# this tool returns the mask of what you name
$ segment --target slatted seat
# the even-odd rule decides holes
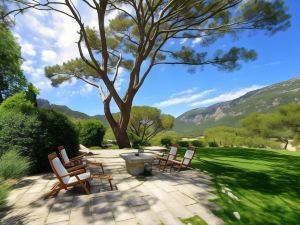
[[[162,156],[158,156],[157,158],[159,161],[158,166],[159,164],[159,169],[165,170],[166,166],[170,164],[169,160],[175,160],[177,155],[177,151],[179,147],[179,145],[175,144],[171,146],[171,148],[169,153],[167,154],[163,154]]]
[[[176,168],[178,172],[183,168],[188,168],[194,156],[195,152],[195,147],[188,147],[182,160],[181,161],[177,160],[169,160],[170,164],[170,173],[172,169],[172,168]]]

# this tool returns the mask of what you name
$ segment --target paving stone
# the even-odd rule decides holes
[[[157,198],[153,196],[147,196],[143,197],[147,203],[149,206],[150,204],[151,210],[152,210],[157,213],[162,211],[167,210],[167,208],[165,204]]]
[[[48,215],[46,223],[53,223],[57,222],[68,221],[69,219],[71,207],[72,202],[68,202],[64,203],[55,203],[51,209],[49,215]]]
[[[217,217],[209,210],[203,206],[199,204],[195,204],[187,206],[188,209],[199,216],[204,220],[205,220],[208,225],[222,225],[225,223],[222,220]]]
[[[161,200],[168,208],[171,211],[176,215],[179,217],[183,218],[187,218],[192,216],[193,214],[189,211],[187,210],[185,206],[171,197],[170,197],[169,193],[159,189],[155,189],[157,190],[152,190],[155,196]]]
[[[182,193],[178,191],[173,192],[169,193],[172,197],[182,204],[186,206],[188,205],[195,204],[196,202],[195,200]]]
[[[143,206],[133,207],[131,208],[135,215],[139,223],[139,224],[144,225],[157,225],[161,224],[161,222],[154,212],[151,210],[149,205],[141,205]]]
[[[183,224],[179,219],[179,218],[175,216],[170,212],[168,210],[164,210],[159,212],[157,213],[159,214],[157,214],[161,222],[165,225],[183,225]]]
[[[86,206],[86,207],[75,208],[71,210],[69,225],[79,225],[77,224],[84,225],[88,225],[93,224],[94,220],[93,222],[92,214],[89,207]]]
[[[113,218],[113,213],[111,212],[103,212],[105,213],[100,212],[102,213],[93,213],[92,217],[93,221],[93,223],[94,225],[115,224],[114,217]]]
[[[137,225],[140,223],[135,219],[130,219],[128,220],[127,220],[116,222],[116,225]]]
[[[68,225],[69,224],[68,221],[60,221],[62,222],[49,223],[51,224],[48,223],[47,225]]]
[[[115,221],[119,221],[131,219],[136,217],[135,216],[132,212],[129,206],[124,204],[123,202],[112,202],[112,207],[113,215],[115,219]]]

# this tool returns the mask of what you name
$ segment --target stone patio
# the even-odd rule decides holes
[[[40,225],[44,224],[59,225],[83,225],[87,224],[96,225],[135,225],[133,224],[150,225],[160,224],[171,225],[182,224],[180,218],[189,218],[197,214],[210,225],[223,224],[223,221],[216,217],[212,212],[217,206],[209,201],[217,197],[212,192],[210,177],[196,170],[187,170],[179,173],[175,172],[161,172],[154,168],[153,176],[137,178],[130,175],[126,172],[124,160],[119,157],[120,153],[127,152],[130,150],[103,150],[101,151],[92,151],[94,155],[88,157],[103,162],[105,173],[113,175],[114,191],[110,190],[109,183],[105,181],[97,182],[99,183],[92,182],[92,194],[88,195],[84,194],[80,187],[71,189],[67,191],[62,191],[55,197],[44,199],[44,196],[57,180],[56,180],[52,174],[45,174],[27,177],[21,180],[10,193],[9,200],[10,209],[6,215],[2,220],[2,224],[21,224]],[[98,168],[90,168],[92,172]]]

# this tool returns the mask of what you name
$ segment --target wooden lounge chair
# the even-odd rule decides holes
[[[47,195],[46,197],[49,197],[57,193],[61,190],[63,189],[68,190],[69,187],[73,187],[77,185],[80,185],[87,194],[90,194],[90,186],[89,182],[91,179],[98,180],[104,179],[108,180],[112,191],[113,187],[111,182],[113,179],[111,175],[107,175],[97,174],[92,175],[83,168],[83,169],[76,170],[75,171],[76,167],[72,167],[71,169],[65,169],[65,168],[57,156],[56,153],[53,153],[47,156],[50,163],[51,167],[59,182],[53,186],[51,190]]]
[[[170,165],[170,173],[172,169],[172,168],[176,168],[178,172],[183,168],[187,168],[190,164],[194,156],[195,152],[195,147],[188,147],[182,160],[181,161],[175,160],[169,160]]]
[[[168,164],[169,164],[169,160],[175,160],[177,155],[177,151],[179,147],[179,145],[177,144],[173,144],[175,145],[172,145],[169,153],[167,154],[163,154],[162,156],[158,156],[157,158],[159,161],[158,166],[159,164],[159,169],[161,169],[162,167],[163,171]]]
[[[63,164],[66,168],[71,168],[75,166],[79,166],[80,165],[85,167],[88,165],[86,164],[93,165],[97,166],[101,168],[103,174],[104,174],[104,170],[103,166],[101,162],[98,162],[90,160],[83,160],[85,155],[86,155],[85,153],[81,155],[70,159],[67,154],[66,150],[65,150],[64,146],[59,146],[58,149],[58,153],[61,160]]]
[[[68,168],[68,167],[72,167],[76,165],[82,165],[83,163],[83,159],[86,154],[82,154],[78,156],[74,157],[70,159],[67,154],[65,147],[62,145],[57,148],[58,150],[58,155],[62,162],[64,166]]]
[[[90,194],[90,190],[89,179],[91,178],[91,174],[84,169],[75,170],[69,171],[65,168],[57,156],[56,153],[53,153],[47,156],[50,163],[52,169],[54,173],[59,181],[51,190],[47,195],[47,197],[53,195],[63,189],[68,190],[69,187],[73,187],[77,185],[83,186],[82,187],[87,194]]]

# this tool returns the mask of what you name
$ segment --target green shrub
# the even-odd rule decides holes
[[[203,141],[195,140],[191,142],[192,145],[196,147],[205,147],[205,143]]]
[[[0,214],[1,212],[5,207],[7,202],[7,198],[9,193],[9,189],[7,185],[1,184],[2,183],[0,179]]]
[[[160,139],[162,140],[160,141],[161,145],[166,145],[164,146],[169,147],[172,143],[172,138],[170,137],[165,137]]]
[[[12,102],[13,106],[15,102],[10,100],[16,96],[13,96],[4,101],[0,108],[0,155],[11,149],[17,150],[22,156],[26,156],[30,158],[30,162],[32,163],[31,172],[42,172],[49,171],[50,167],[47,156],[55,150],[57,146],[64,145],[66,148],[70,157],[78,154],[79,147],[78,134],[77,130],[74,124],[65,116],[52,110],[45,110],[47,109],[40,110],[34,107],[25,113],[19,107],[13,108],[7,103]],[[28,101],[24,95],[24,101],[18,101],[25,105],[29,105]]]
[[[131,144],[131,146],[136,149],[138,149],[142,147],[143,146],[147,145],[147,143],[146,142],[142,142],[144,141],[138,136],[132,133],[131,134],[130,132],[129,137]]]
[[[1,177],[5,179],[15,179],[20,178],[24,176],[29,172],[30,166],[30,162],[28,158],[20,156],[18,152],[14,150],[11,150],[6,152],[1,156],[0,161],[0,177]]]
[[[185,147],[186,149],[189,145],[189,142],[187,141],[178,141],[177,144],[179,144],[180,147]]]
[[[208,142],[208,146],[211,147],[218,147],[219,146],[217,142],[213,141],[209,141],[211,142]]]
[[[103,140],[105,133],[105,128],[102,123],[98,120],[94,119],[88,119],[90,120],[86,120],[79,122],[79,135],[80,143],[88,147],[95,146],[102,146]]]

